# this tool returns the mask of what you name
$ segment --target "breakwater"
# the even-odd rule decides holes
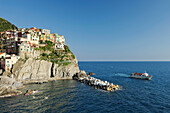
[[[100,89],[108,91],[115,91],[120,89],[120,87],[119,86],[112,83],[110,83],[107,81],[103,81],[99,79],[94,78],[94,77],[87,76],[85,77],[81,77],[77,79],[78,81],[89,85],[90,86],[92,86],[96,89]]]

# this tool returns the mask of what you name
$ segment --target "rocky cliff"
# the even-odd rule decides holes
[[[80,72],[79,69],[78,65],[77,60],[73,55],[71,52],[65,53],[58,53],[55,51],[47,51],[35,50],[32,52],[25,53],[27,52],[21,52],[20,54],[20,58],[13,66],[11,72],[5,71],[1,77],[0,75],[0,98],[18,95],[21,94],[23,93],[21,92],[16,89],[22,87],[23,84],[36,83],[41,83],[50,81],[54,80],[67,79],[72,79],[74,75],[75,75]]]
[[[68,79],[72,79],[73,75],[74,75],[79,72],[79,68],[77,63],[77,59],[72,57],[73,56],[72,52],[66,53],[58,53],[54,51],[47,51],[39,50],[35,50],[31,52],[19,52],[20,58],[13,66],[12,71],[11,71],[13,76],[16,80],[26,82],[24,83],[35,82],[43,82],[51,80]]]
[[[72,79],[74,75],[75,75],[80,72],[77,60],[73,53],[69,50],[69,47],[65,45],[65,50],[61,51],[55,50],[52,45],[49,49],[49,45],[47,49],[46,48],[46,47],[41,48],[36,48],[32,51],[26,52],[21,51],[20,47],[19,49],[19,53],[20,59],[13,65],[11,70],[9,71],[11,72],[5,71],[3,74],[2,78],[0,78],[0,97],[6,97],[10,95],[12,96],[15,95],[21,94],[21,92],[15,89],[22,86],[22,84],[37,83],[41,83],[55,80],[66,79]]]
[[[27,58],[29,59],[25,61],[21,59],[13,66],[12,73],[14,78],[19,81],[46,81],[50,80],[67,79],[72,79],[73,75],[79,72],[79,68],[76,62],[73,62],[67,65],[61,65],[50,62],[43,60],[39,60],[32,58]]]

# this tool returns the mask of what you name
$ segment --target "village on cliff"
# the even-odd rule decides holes
[[[38,29],[34,27],[33,27],[29,29],[27,28],[22,28],[15,30],[9,30],[2,32],[0,32],[0,71],[2,74],[2,71],[10,71],[10,70],[14,64],[18,61],[20,57],[20,53],[27,53],[32,52],[35,48],[37,49],[40,47],[45,47],[47,41],[53,42],[54,46],[54,50],[61,51],[63,51],[64,50],[65,40],[64,36],[56,33],[50,33],[50,30],[44,29]]]

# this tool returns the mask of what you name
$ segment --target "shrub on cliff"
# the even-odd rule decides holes
[[[73,54],[72,53],[72,58],[75,59],[75,55]]]
[[[46,51],[46,50],[50,51],[54,51],[53,44],[53,42],[49,41],[45,41],[46,45],[47,46],[43,47],[36,48],[33,50],[41,50]]]
[[[69,48],[69,46],[65,45],[64,46],[65,52],[68,52],[66,53],[71,52]]]

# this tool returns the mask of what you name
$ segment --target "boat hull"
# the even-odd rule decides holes
[[[129,76],[132,78],[140,79],[151,80],[152,76],[144,77],[146,76]]]

